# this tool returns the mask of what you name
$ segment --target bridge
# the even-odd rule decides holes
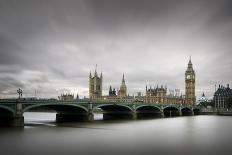
[[[155,103],[133,102],[103,102],[95,101],[97,102],[75,100],[73,101],[46,100],[25,100],[21,99],[19,100],[0,100],[0,123],[4,122],[17,127],[24,126],[24,117],[23,115],[25,112],[37,110],[42,111],[47,110],[51,111],[51,110],[56,112],[56,122],[75,121],[80,121],[78,120],[87,121],[94,121],[94,112],[101,111],[104,119],[119,118],[127,118],[136,119],[145,116],[151,116],[166,117],[188,115],[200,114],[200,108],[191,106],[187,106],[172,104],[159,104]]]

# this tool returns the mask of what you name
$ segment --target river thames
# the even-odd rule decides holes
[[[0,128],[0,145],[1,155],[11,155],[16,154],[20,155],[47,154],[54,154],[58,155],[71,154],[88,154],[99,155],[112,154],[116,155],[127,154],[144,154],[155,154],[159,155],[166,154],[182,154],[186,155],[193,154],[231,154],[232,150],[232,117],[227,116],[194,116],[167,118],[162,118],[142,120],[121,120],[103,121],[101,115],[97,114],[94,122],[82,123],[81,122],[56,124],[55,121],[55,113],[40,113],[24,113],[25,125],[24,129],[10,128]]]

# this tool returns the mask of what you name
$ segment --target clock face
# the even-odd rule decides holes
[[[187,74],[186,79],[190,79],[190,75],[188,75]]]

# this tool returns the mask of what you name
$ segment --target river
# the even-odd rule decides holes
[[[228,116],[192,116],[168,118],[161,118],[145,120],[139,120],[103,121],[101,115],[97,114],[94,122],[77,123],[69,123],[55,124],[55,113],[33,113],[29,112],[24,114],[25,120],[25,126],[23,129],[13,128],[0,128],[0,154],[3,155],[35,155],[39,154],[44,155],[67,155],[72,154],[78,155],[82,154],[95,155],[121,155],[125,154],[136,155],[146,155],[179,154],[184,155],[195,154],[225,154],[232,155],[232,117]]]

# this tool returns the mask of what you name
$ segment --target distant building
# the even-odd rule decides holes
[[[188,105],[195,105],[196,101],[195,90],[195,71],[193,69],[192,65],[191,58],[190,58],[187,69],[185,73],[185,104]]]
[[[148,89],[146,85],[146,101],[144,102],[153,103],[166,103],[166,97],[167,91],[167,87],[164,88],[163,85],[159,88],[157,84],[157,87],[152,89],[150,85],[150,88]]]
[[[112,89],[111,84],[109,90],[109,95],[110,97],[115,96],[113,97],[117,96],[115,88]]]
[[[89,80],[89,97],[91,100],[95,100],[103,98],[102,97],[102,83],[103,77],[101,72],[100,76],[99,77],[95,68],[94,76],[93,77],[90,71]]]
[[[183,94],[179,95],[179,90],[177,89],[174,91],[170,91],[169,95],[167,95],[167,86],[163,87],[163,85],[160,86],[162,87],[158,87],[158,84],[157,87],[152,89],[150,86],[149,90],[146,86],[146,96],[144,101],[148,103],[152,103],[167,104],[177,104],[179,105],[184,104],[184,100],[185,100],[183,96],[181,95]]]
[[[122,82],[119,90],[118,93],[119,98],[126,98],[127,96],[127,88],[125,82],[124,73],[123,75]]]
[[[170,94],[167,94],[167,87],[162,85],[161,86],[161,87],[156,86],[158,87],[148,88],[146,85],[146,92],[144,96],[140,93],[136,96],[129,96],[127,93],[127,88],[124,75],[123,73],[122,81],[120,87],[121,88],[117,91],[116,92],[115,88],[109,87],[109,94],[104,96],[102,96],[102,73],[99,78],[96,69],[93,78],[90,71],[89,80],[89,96],[90,100],[101,100],[113,102],[145,102],[149,103],[168,104],[189,105],[196,105],[195,86],[195,72],[192,65],[191,59],[190,57],[188,64],[188,66],[185,72],[185,95],[180,94],[180,90],[178,89],[172,90]]]
[[[216,108],[228,108],[228,99],[231,98],[232,98],[232,88],[231,90],[228,83],[227,86],[228,87],[225,87],[221,85],[220,84],[218,88],[214,94],[214,101]]]
[[[64,101],[69,101],[74,100],[74,94],[71,94],[67,93],[65,94],[61,94],[61,96],[58,96],[58,99]]]
[[[200,99],[199,100],[200,104],[202,102],[207,102],[208,100],[205,96],[204,91]]]

